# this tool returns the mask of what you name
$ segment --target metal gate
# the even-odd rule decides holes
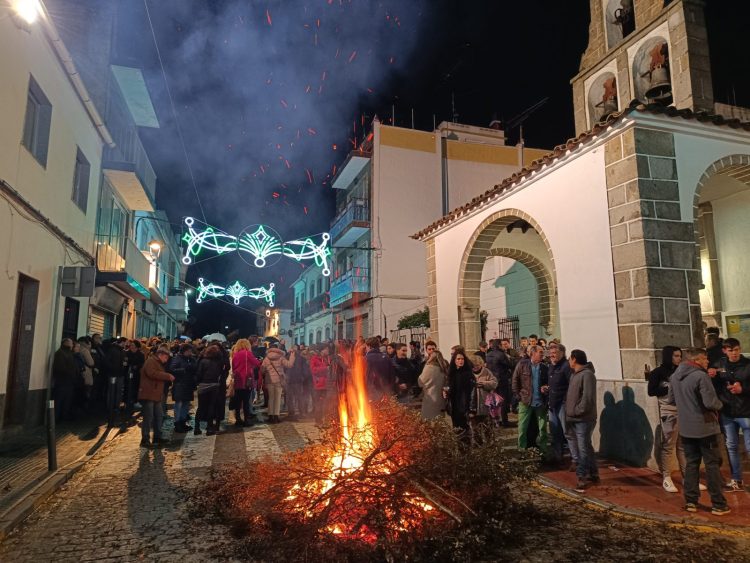
[[[504,318],[498,320],[498,338],[501,339],[505,338],[509,339],[513,348],[518,348],[520,345],[520,322],[518,316],[514,316],[510,317]]]

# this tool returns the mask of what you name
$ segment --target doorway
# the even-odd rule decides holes
[[[4,413],[4,426],[11,425],[23,424],[27,413],[27,402],[33,350],[33,345],[39,288],[39,282],[29,277],[19,274],[15,312],[14,315],[13,332],[6,392],[6,399]]]

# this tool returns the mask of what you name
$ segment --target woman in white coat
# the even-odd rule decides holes
[[[421,374],[418,379],[418,384],[423,390],[423,394],[421,412],[422,417],[427,420],[433,419],[441,415],[445,405],[445,399],[443,395],[443,389],[447,383],[448,364],[439,351],[434,351],[427,360]]]

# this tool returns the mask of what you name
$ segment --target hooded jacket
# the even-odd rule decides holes
[[[676,404],[679,421],[679,435],[688,438],[702,438],[719,434],[720,430],[718,413],[723,405],[719,399],[707,373],[703,368],[694,362],[687,361],[680,364],[671,377],[668,396],[668,402]]]
[[[673,363],[673,355],[675,351],[679,351],[680,347],[670,346],[665,346],[662,350],[662,364],[650,372],[648,376],[648,396],[657,397],[659,406],[660,416],[666,416],[671,414],[676,415],[677,411],[676,406],[668,402],[668,394],[670,383],[670,379],[677,368]]]
[[[265,357],[261,365],[261,370],[265,380],[270,384],[285,384],[286,376],[286,370],[294,365],[295,353],[292,352],[291,357],[287,359],[284,352],[277,348],[270,348],[266,353]]]
[[[590,361],[578,371],[571,374],[565,402],[565,411],[567,422],[592,422],[597,420],[596,379],[593,365]]]

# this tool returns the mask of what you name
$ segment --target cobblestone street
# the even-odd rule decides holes
[[[140,433],[138,427],[133,427],[103,448],[93,460],[0,546],[0,561],[123,561],[148,559],[164,561],[202,561],[224,559],[223,549],[232,540],[227,529],[190,520],[187,500],[190,490],[210,475],[210,469],[256,457],[302,446],[317,431],[311,423],[286,423],[278,426],[258,425],[235,432],[230,430],[217,436],[174,434],[168,446],[157,450],[139,449]]]
[[[208,515],[196,516],[195,506],[190,503],[191,492],[223,466],[302,447],[318,433],[313,423],[284,423],[277,425],[260,425],[235,431],[233,427],[217,436],[165,433],[170,443],[160,450],[139,449],[140,433],[136,425],[109,443],[69,482],[0,545],[0,561],[35,561],[81,562],[86,561],[216,561],[239,560],[230,529]],[[504,550],[488,555],[487,561],[523,560],[528,561],[736,561],[745,560],[750,538],[738,530],[717,530],[625,517],[555,494],[541,486],[520,488],[515,494],[521,511],[515,515],[523,521],[531,518],[539,524],[521,534]],[[506,430],[509,445],[515,429]]]

